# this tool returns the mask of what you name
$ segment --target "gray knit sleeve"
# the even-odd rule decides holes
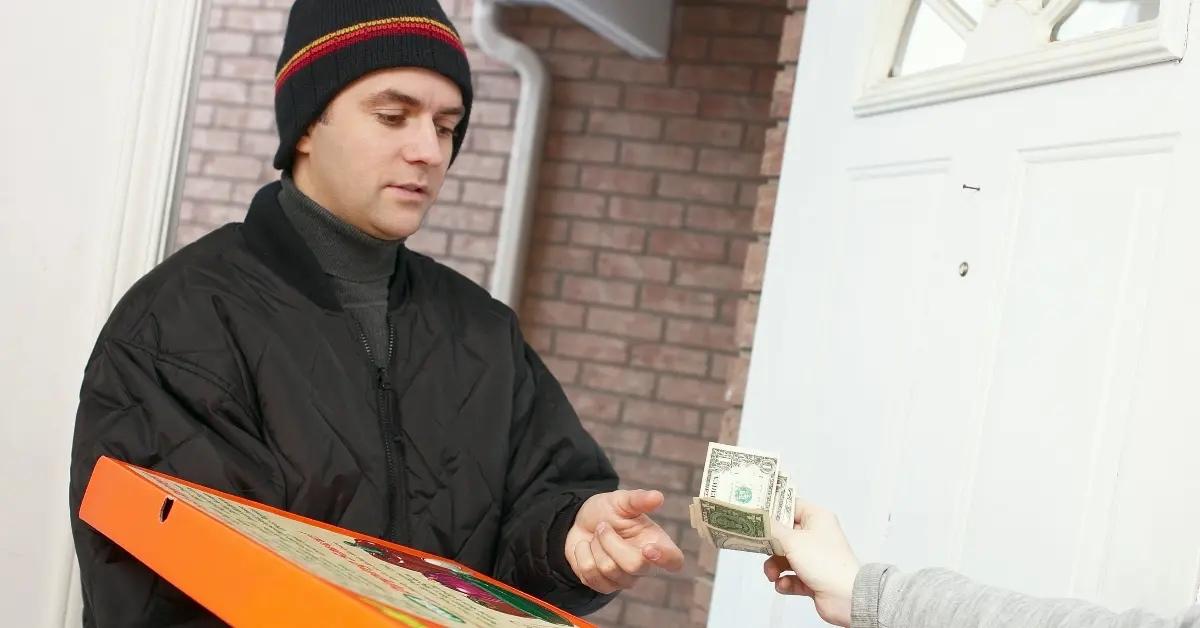
[[[855,582],[852,603],[852,628],[1200,628],[1200,606],[1194,606],[1171,620],[1138,610],[1115,613],[1085,601],[1066,599],[1041,599],[978,584],[954,572],[940,569],[928,569],[905,575],[891,565],[869,564],[862,568]]]

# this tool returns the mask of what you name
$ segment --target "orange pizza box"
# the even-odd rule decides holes
[[[453,561],[295,515],[106,457],[99,459],[81,505],[79,517],[225,621],[235,626],[390,627],[479,626],[493,628],[569,626],[594,628],[591,624]]]

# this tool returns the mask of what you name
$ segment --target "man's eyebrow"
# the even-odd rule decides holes
[[[421,100],[393,89],[389,88],[371,95],[365,102],[366,106],[395,105],[403,105],[418,108],[424,108],[424,104]],[[437,114],[443,116],[463,116],[465,113],[465,107],[457,106],[459,107],[449,107],[439,110]]]

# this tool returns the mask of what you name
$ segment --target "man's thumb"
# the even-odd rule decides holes
[[[652,513],[663,505],[665,498],[661,491],[636,489],[620,491],[618,497],[617,506],[622,512],[630,517],[635,517],[642,514]]]

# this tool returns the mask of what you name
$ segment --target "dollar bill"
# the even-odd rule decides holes
[[[702,476],[701,497],[716,499],[743,507],[768,510],[775,491],[779,464],[779,456],[716,443],[710,443]]]
[[[778,534],[792,528],[795,496],[790,477],[781,469],[778,455],[710,442],[701,481],[700,493],[689,506],[689,518],[702,540],[719,548],[768,554],[782,554],[784,550]]]

